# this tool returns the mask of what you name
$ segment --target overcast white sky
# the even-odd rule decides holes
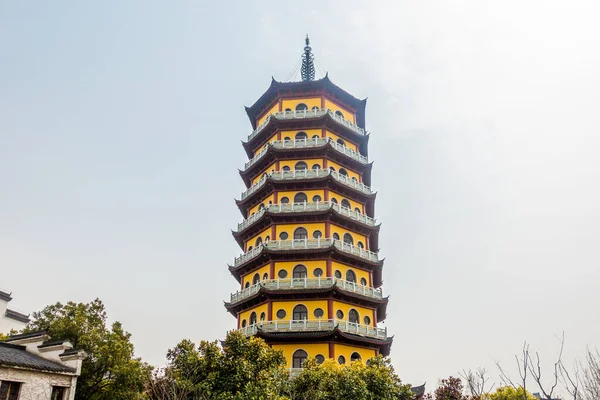
[[[374,186],[379,192],[375,215],[383,222],[380,245],[385,258],[384,291],[391,296],[386,326],[396,335],[391,358],[404,381],[433,387],[438,380],[465,368],[488,367],[496,380],[495,359],[512,368],[512,358],[526,339],[550,361],[559,347],[555,336],[565,330],[567,360],[580,356],[588,345],[600,345],[600,223],[600,112],[600,34],[598,1],[474,1],[377,2],[377,7],[354,1],[307,4],[280,2],[211,2],[111,1],[92,4],[71,1],[31,4],[4,1],[0,6],[0,287],[13,293],[12,307],[28,313],[56,301],[103,299],[111,320],[119,320],[132,333],[137,353],[153,365],[163,364],[166,350],[185,336],[194,340],[222,338],[235,322],[222,303],[237,286],[226,267],[240,251],[229,232],[242,218],[233,201],[244,189],[237,172],[246,159],[240,143],[251,130],[242,106],[252,104],[268,86],[272,75],[282,81],[297,63],[308,31],[318,63],[334,82],[359,98],[368,97],[367,115]]]

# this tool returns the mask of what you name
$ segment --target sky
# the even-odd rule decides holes
[[[514,358],[526,341],[541,354],[543,366],[550,367],[558,351],[558,337],[565,331],[565,360],[568,366],[590,346],[600,346],[600,158],[600,74],[600,4],[596,1],[406,1],[382,2],[336,1],[302,5],[287,2],[111,1],[90,3],[64,0],[59,2],[0,2],[0,288],[13,293],[12,308],[28,313],[55,302],[103,300],[110,320],[119,320],[132,335],[137,355],[154,365],[164,365],[166,351],[181,339],[216,340],[236,325],[222,304],[238,286],[226,268],[241,251],[230,232],[242,218],[234,202],[245,188],[238,174],[247,159],[240,143],[252,130],[242,106],[251,104],[267,89],[272,76],[283,81],[297,64],[308,32],[318,65],[317,78],[327,71],[332,81],[358,98],[367,98],[367,130],[371,133],[369,155],[374,162],[372,187],[377,190],[376,217],[382,222],[380,245],[384,258],[384,294],[391,295],[385,325],[394,336],[391,359],[403,381],[433,388],[439,379],[469,368],[486,367],[492,380],[498,380],[496,360],[515,375]]]

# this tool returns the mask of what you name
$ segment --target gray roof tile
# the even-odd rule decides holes
[[[0,365],[18,367],[53,372],[60,372],[75,373],[74,369],[53,361],[48,360],[37,355],[27,352],[24,346],[16,345],[4,342],[0,342]]]

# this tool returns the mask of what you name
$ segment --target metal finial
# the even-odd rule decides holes
[[[309,38],[307,33],[305,41],[304,53],[302,57],[302,61],[301,74],[302,81],[310,81],[314,80],[315,76],[315,69],[313,61],[314,57],[311,51],[310,43]]]

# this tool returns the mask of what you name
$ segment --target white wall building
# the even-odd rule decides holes
[[[11,293],[0,291],[0,333],[7,334],[12,330],[20,330],[24,328],[27,324],[29,320],[28,316],[10,309],[7,304],[12,300]]]
[[[0,343],[0,400],[74,400],[77,380],[81,372],[82,361],[87,355],[81,350],[75,350],[69,342],[58,340],[51,340],[45,331],[36,332],[12,336],[7,340]]]

